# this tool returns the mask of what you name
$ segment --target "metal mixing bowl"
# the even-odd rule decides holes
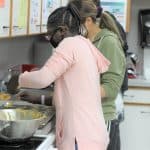
[[[4,110],[1,106],[0,111],[0,137],[1,139],[9,141],[24,140],[32,136],[36,131],[39,127],[42,120],[45,119],[46,115],[41,112],[37,110],[34,108],[27,106],[21,106],[17,107],[13,106],[13,107],[4,108]]]

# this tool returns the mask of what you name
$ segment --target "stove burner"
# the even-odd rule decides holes
[[[36,150],[36,149],[42,142],[45,138],[37,137],[33,137],[29,139],[23,142],[24,141],[18,142],[20,141],[16,142],[12,142],[8,141],[10,142],[0,140],[0,150],[2,149],[3,150],[17,150],[15,149],[20,150]]]

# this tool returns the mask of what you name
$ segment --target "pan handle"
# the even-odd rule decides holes
[[[2,131],[6,128],[10,126],[10,123],[6,123],[2,126],[0,126],[0,138],[5,139],[3,140],[8,140],[10,138],[2,134]]]
[[[0,133],[6,128],[10,126],[10,124],[8,123],[6,123],[2,126],[0,126]]]

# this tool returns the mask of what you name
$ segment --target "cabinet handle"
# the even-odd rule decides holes
[[[13,26],[13,28],[19,28],[19,26]]]
[[[11,27],[8,26],[3,26],[3,29],[7,29]]]
[[[124,96],[132,98],[136,96],[133,95],[122,95]]]
[[[150,112],[142,111],[140,112],[143,114],[150,114]]]
[[[12,27],[15,29],[19,29],[19,30],[23,29],[23,27],[15,26]]]
[[[42,26],[46,26],[46,24],[42,24]]]

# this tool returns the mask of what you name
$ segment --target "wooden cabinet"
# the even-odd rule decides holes
[[[12,37],[17,36],[29,35],[34,34],[39,34],[47,32],[47,20],[49,15],[57,8],[61,6],[62,2],[62,0],[2,0],[4,1],[0,1],[0,38],[12,36]]]
[[[131,105],[127,104],[129,105],[125,105],[125,120],[120,125],[121,145],[121,150],[149,150],[150,148],[150,134],[149,130],[150,126],[150,104],[149,106],[139,105]]]
[[[12,0],[12,17],[11,36],[26,35],[27,33],[27,25],[28,21],[27,23],[28,17],[28,0]]]
[[[6,0],[2,2],[1,1],[0,8],[0,38],[3,37],[8,37],[10,34],[10,12],[11,0]]]
[[[52,1],[48,0],[42,0],[42,13],[41,28],[41,32],[43,33],[47,32],[47,20],[49,15],[57,8],[61,5],[61,0],[50,0]]]
[[[69,0],[62,0],[61,4],[62,6],[66,6],[68,4]]]
[[[60,4],[62,4],[62,0],[53,0],[52,8],[52,12],[53,11],[59,7],[63,5]]]
[[[30,0],[29,3],[29,27],[28,34],[39,34],[41,31],[41,0]]]
[[[114,15],[124,28],[126,32],[129,32],[130,28],[130,15],[131,11],[130,13],[131,7],[131,0],[101,0],[101,4],[104,10],[104,11],[108,11],[112,13],[113,15],[114,13]]]
[[[127,0],[126,13],[126,24],[125,28],[126,32],[129,32],[130,30],[130,24],[131,20],[130,22],[131,18],[131,0]]]

